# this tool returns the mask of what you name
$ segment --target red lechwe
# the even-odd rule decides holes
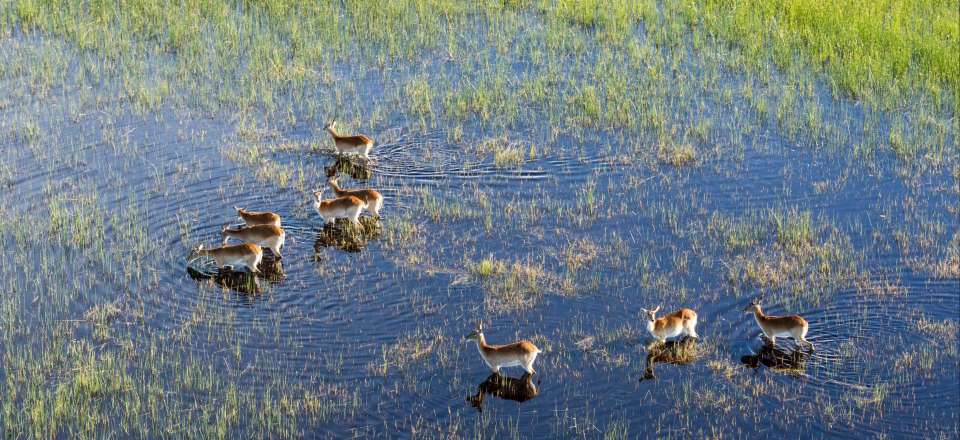
[[[239,207],[235,207],[240,220],[244,222],[246,226],[267,225],[273,225],[279,227],[281,226],[281,219],[278,214],[271,212],[261,212],[249,211]]]
[[[813,344],[805,339],[809,326],[807,321],[803,318],[799,316],[774,316],[766,315],[762,312],[761,305],[762,299],[757,298],[751,301],[749,305],[744,309],[744,312],[753,313],[755,318],[763,333],[770,341],[772,345],[776,345],[776,337],[792,337],[798,346],[802,343],[807,343],[812,351],[814,348]]]
[[[373,146],[373,140],[364,135],[346,136],[339,135],[336,130],[336,121],[334,120],[327,124],[325,127],[332,137],[335,145],[335,149],[338,154],[357,154],[365,159],[369,159],[369,153]]]
[[[244,267],[254,273],[260,274],[258,267],[262,259],[262,250],[260,246],[250,243],[245,243],[241,244],[224,246],[217,248],[205,249],[202,244],[195,249],[193,254],[201,256],[208,256],[213,258],[219,268],[224,268],[229,270],[233,270],[238,267]]]
[[[338,183],[338,177],[336,175],[328,177],[328,183],[338,197],[354,196],[362,200],[367,203],[369,210],[375,217],[379,218],[380,216],[379,212],[383,205],[384,199],[380,192],[372,189],[364,189],[342,190]]]
[[[534,374],[533,364],[537,356],[542,351],[529,341],[525,340],[503,345],[488,345],[483,334],[482,325],[478,323],[476,330],[465,336],[465,340],[472,340],[476,342],[480,354],[485,362],[492,372],[498,373],[502,367],[521,366],[528,374]]]
[[[331,224],[338,218],[347,218],[356,226],[360,225],[358,218],[362,210],[367,208],[367,203],[357,197],[351,196],[341,197],[325,200],[322,199],[323,188],[314,192],[315,200],[314,207],[317,212],[322,218],[326,224]]]
[[[246,243],[252,243],[262,247],[270,249],[276,259],[281,259],[281,250],[285,242],[285,231],[281,228],[272,224],[264,224],[260,225],[242,227],[231,229],[228,224],[223,227],[221,233],[223,240],[223,244],[226,244],[230,237],[236,238]]]
[[[684,308],[660,318],[656,318],[655,314],[660,310],[659,306],[652,310],[641,308],[646,317],[646,328],[651,335],[659,342],[663,342],[668,338],[672,338],[680,336],[687,336],[695,338],[699,337],[696,332],[697,318],[696,312],[690,309]]]

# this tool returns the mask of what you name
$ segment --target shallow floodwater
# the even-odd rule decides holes
[[[468,149],[444,130],[425,130],[398,115],[379,125],[359,128],[378,141],[367,166],[336,159],[319,120],[283,126],[257,143],[293,145],[265,152],[262,160],[303,172],[302,182],[284,186],[228,151],[246,142],[227,118],[170,108],[147,116],[91,111],[70,122],[68,112],[48,103],[45,109],[21,102],[0,110],[5,119],[23,111],[41,115],[40,129],[57,120],[58,133],[39,147],[5,139],[2,160],[16,164],[1,198],[6,212],[43,212],[52,192],[94,197],[109,212],[139,212],[149,250],[138,267],[90,264],[82,252],[44,243],[30,245],[70,255],[76,277],[99,280],[67,309],[79,318],[93,304],[118,300],[126,314],[135,309],[143,329],[188,348],[184,358],[202,363],[246,391],[278,393],[287,382],[316,388],[333,383],[359,397],[351,415],[323,421],[304,420],[300,428],[305,436],[435,436],[473,432],[524,437],[598,437],[619,426],[632,436],[953,437],[960,419],[957,366],[958,279],[940,277],[911,262],[925,256],[942,261],[958,228],[956,179],[948,169],[930,172],[918,183],[898,175],[893,155],[862,168],[849,155],[801,145],[770,119],[748,134],[742,156],[708,156],[680,167],[638,159],[634,147],[593,132],[556,138],[544,151],[507,166]],[[289,237],[280,262],[266,255],[262,277],[219,273],[211,262],[187,257],[197,244],[216,245],[222,225],[238,222],[233,206],[278,212]],[[312,209],[309,189],[320,187],[330,166],[340,169],[342,187],[376,187],[387,199],[380,219],[364,218],[365,232],[354,236],[343,223],[325,228]],[[543,349],[531,383],[492,381],[475,348],[461,340],[480,319],[492,344],[528,337]],[[698,311],[700,340],[686,347],[688,356],[653,356],[639,310],[660,305],[667,311],[686,306]],[[781,339],[775,349],[766,346],[752,317],[741,310],[762,293],[768,314],[802,314],[810,323],[811,354]],[[809,219],[814,228],[810,261],[780,249],[773,214]],[[745,226],[748,244],[728,247],[718,219]],[[824,99],[836,119],[861,113],[855,103]],[[747,266],[787,274],[776,282],[749,281]],[[506,274],[481,275],[474,269],[483,259],[504,262]],[[513,266],[533,272],[531,288],[522,280],[503,288]],[[723,121],[726,105],[706,98],[708,108],[701,116]],[[103,247],[122,241],[123,227],[108,222]],[[45,265],[38,256],[33,266],[11,271],[26,280]],[[532,123],[515,137],[536,139],[542,132]],[[519,304],[503,299],[502,290],[522,293]],[[918,250],[911,242],[919,235],[935,241]],[[22,291],[25,314],[36,291]],[[478,406],[467,399],[479,391],[488,393]],[[717,143],[732,136],[727,128],[717,128]],[[513,367],[505,375],[519,380],[522,371]]]

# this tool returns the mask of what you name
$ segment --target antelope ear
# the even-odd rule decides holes
[[[651,312],[655,313],[659,311],[661,308],[661,307],[659,304],[656,308],[651,311]]]

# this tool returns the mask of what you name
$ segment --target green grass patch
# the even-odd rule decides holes
[[[960,45],[960,3],[955,1],[913,0],[895,0],[873,1],[845,0],[830,2],[811,0],[738,1],[726,0],[686,1],[679,8],[690,22],[700,25],[724,39],[738,43],[742,47],[745,58],[764,64],[769,57],[777,64],[786,68],[807,65],[826,73],[834,89],[862,98],[894,105],[898,103],[901,93],[913,88],[925,91],[938,101],[943,93],[952,91],[955,97],[960,89]]]

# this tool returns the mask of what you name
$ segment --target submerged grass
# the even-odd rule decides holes
[[[41,195],[36,213],[17,213],[0,203],[0,237],[10,244],[0,282],[9,294],[0,302],[0,432],[8,436],[305,437],[364,417],[355,437],[409,428],[412,435],[518,437],[530,421],[495,409],[472,419],[473,426],[452,405],[438,415],[434,387],[459,391],[465,381],[452,337],[465,317],[478,314],[478,293],[483,295],[483,312],[516,321],[539,345],[552,324],[537,308],[546,294],[595,293],[578,297],[554,338],[578,338],[579,352],[557,344],[537,364],[550,376],[544,401],[562,402],[577,383],[615,382],[638,365],[631,354],[638,331],[628,326],[597,332],[598,315],[633,320],[631,307],[640,301],[709,305],[729,286],[739,295],[778,287],[815,303],[853,282],[862,290],[909,298],[896,275],[876,281],[863,272],[858,239],[873,231],[883,238],[890,226],[836,225],[818,212],[834,193],[866,172],[885,186],[890,172],[880,151],[910,165],[897,171],[907,186],[934,193],[925,184],[951,165],[955,167],[956,66],[941,63],[956,55],[955,3],[552,1],[457,2],[450,0],[304,2],[16,0],[0,4],[0,151],[5,164],[33,163],[29,171],[0,163],[0,185]],[[854,412],[890,411],[899,387],[881,385],[807,415],[810,401],[780,402],[786,422],[772,421],[765,399],[784,394],[798,383],[742,374],[727,358],[677,368],[649,394],[679,396],[647,430],[606,412],[603,401],[588,409],[554,409],[554,435],[721,435],[755,427],[749,420],[770,420],[768,428],[795,433],[792,421],[812,415],[813,423],[858,428]],[[173,246],[210,238],[204,204],[222,204],[239,193],[291,204],[291,233],[313,241],[314,260],[292,269],[323,281],[317,292],[303,292],[302,277],[276,290],[305,296],[244,295],[216,282],[170,293],[168,282],[183,275],[182,249]],[[445,144],[377,143],[374,171],[336,162],[342,173],[383,186],[388,197],[387,217],[364,231],[312,230],[307,197],[300,196],[321,180],[329,139],[317,125],[333,116],[377,136],[399,120],[417,136],[437,128],[447,133]],[[816,194],[809,206],[707,215],[721,197],[689,184],[700,172],[751,185],[744,152],[764,165],[773,146],[806,148],[809,156],[832,159],[856,140],[854,160],[837,178],[817,176]],[[914,255],[906,263],[941,278],[957,278],[958,246],[939,247],[955,224],[948,216],[898,230],[889,252]],[[954,364],[955,354],[933,354],[927,347],[901,354],[896,365],[904,383]],[[125,125],[131,109],[150,118],[138,132],[170,118],[185,128],[168,137],[132,136]],[[820,94],[821,71],[837,95],[905,109],[903,118],[823,99]],[[358,343],[348,335],[373,317],[390,325],[391,343]],[[357,316],[327,315],[328,321],[298,315],[297,301],[317,301],[336,309],[348,301]],[[932,317],[916,321],[916,332],[929,338],[956,339],[956,321]],[[434,289],[429,283],[455,273],[479,289]],[[166,157],[151,144],[169,138],[198,152]],[[221,139],[189,125],[210,118],[234,130]],[[724,415],[737,408],[746,416],[698,427],[692,414]],[[384,307],[378,295],[398,286],[417,291],[410,297]],[[493,160],[497,184],[468,168],[475,158]],[[144,316],[156,297],[171,295],[185,304]],[[113,185],[58,176],[96,174],[105,163],[120,162],[101,177]],[[803,167],[784,166],[783,181],[809,184]],[[302,326],[351,329],[320,341]],[[143,154],[152,163],[150,185],[134,180]],[[83,130],[76,138],[62,116],[83,127],[104,125],[100,138]],[[543,171],[517,192],[513,171]],[[727,331],[726,319],[704,319],[705,334]],[[240,167],[219,182],[206,165]],[[157,198],[173,197],[173,212],[151,212]],[[697,377],[706,368],[726,380],[703,383]],[[116,191],[137,201],[121,208],[110,197]],[[339,379],[350,367],[375,378]],[[877,49],[889,44],[894,52],[888,66]],[[416,185],[399,176],[415,163]],[[439,327],[408,328],[422,316]],[[451,165],[480,184],[445,173]],[[932,14],[932,27],[916,25],[922,14]],[[506,248],[485,259],[483,246]],[[400,414],[395,421],[363,414]],[[793,199],[815,195],[772,192]],[[688,172],[660,168],[698,165]],[[51,184],[33,193],[33,180]]]
[[[515,262],[511,263],[490,258],[486,258],[476,263],[470,264],[471,270],[477,278],[485,293],[484,303],[487,309],[494,313],[501,313],[531,308],[537,303],[552,282],[552,277],[546,273],[542,265],[530,262]]]

